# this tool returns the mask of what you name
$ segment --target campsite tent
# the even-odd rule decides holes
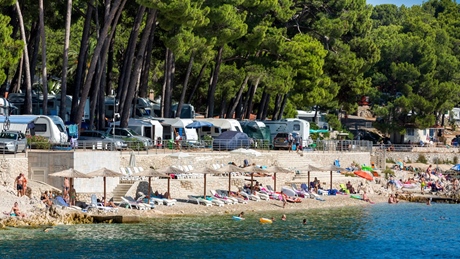
[[[233,131],[226,131],[214,139],[213,144],[213,149],[216,150],[233,150],[239,148],[248,148],[250,145],[250,139],[247,134],[241,132]]]

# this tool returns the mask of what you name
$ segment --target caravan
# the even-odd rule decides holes
[[[198,141],[198,137],[196,129],[190,129],[186,128],[187,125],[192,123],[194,121],[190,119],[186,119],[174,118],[176,119],[168,118],[161,118],[155,119],[157,118],[154,119],[159,121],[163,127],[163,140],[173,140],[174,138],[174,133],[177,132],[182,138],[188,142],[192,142],[193,143]]]
[[[296,118],[299,119],[306,120],[306,121],[315,123],[319,128],[324,129],[329,129],[329,125],[326,120],[326,113],[317,112],[313,111],[309,111],[297,110],[297,113]]]
[[[12,115],[8,116],[9,124],[9,130],[13,130],[22,132],[27,133],[31,135],[37,135],[42,136],[49,139],[50,143],[55,144],[62,144],[68,142],[68,137],[64,123],[60,117],[56,116],[34,115]],[[6,116],[0,116],[0,127],[5,128]]]
[[[128,122],[128,128],[132,129],[133,131],[142,136],[147,137],[153,140],[155,146],[161,144],[162,139],[163,135],[163,127],[159,121],[153,120],[140,119],[130,118]],[[118,126],[120,123],[119,121],[114,124]]]
[[[203,127],[199,129],[200,135],[201,137],[206,136],[210,136],[214,138],[218,136],[222,133],[228,131],[232,131],[243,132],[241,125],[238,121],[234,119],[212,118],[207,118],[205,119],[201,119],[199,120],[204,121],[212,123],[215,126],[209,127]]]
[[[271,140],[272,142],[277,133],[295,133],[299,134],[302,139],[302,146],[305,147],[310,144],[310,127],[309,122],[301,119],[291,118],[290,119],[286,119],[275,121],[268,120],[264,121],[265,125],[270,128]]]

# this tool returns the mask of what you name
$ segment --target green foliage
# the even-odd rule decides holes
[[[34,135],[36,136],[27,135],[26,137],[28,146],[32,149],[40,149],[49,150],[51,146],[49,139],[46,138],[42,136]]]
[[[327,114],[326,116],[326,120],[328,123],[331,129],[338,130],[342,129],[342,126],[340,121],[337,116],[338,115],[332,114]]]
[[[11,25],[9,27],[10,17],[0,14],[0,85],[4,83],[8,76],[12,76],[5,73],[6,69],[9,69],[16,66],[19,60],[22,53],[23,43],[22,41],[11,38],[12,30],[13,32]]]
[[[383,175],[385,175],[385,179],[389,179],[392,175],[393,177],[395,176],[395,172],[393,170],[386,168],[388,169],[386,169],[383,171],[382,172]]]
[[[427,164],[426,163],[428,162],[426,158],[423,154],[419,154],[418,158],[417,158],[416,162],[421,163]]]
[[[394,164],[395,162],[393,158],[386,158],[386,163],[389,163]]]

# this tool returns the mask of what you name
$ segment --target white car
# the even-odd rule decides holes
[[[0,133],[0,150],[4,152],[10,152],[17,153],[18,151],[25,152],[25,151],[27,147],[27,140],[24,134],[18,131],[4,131]]]

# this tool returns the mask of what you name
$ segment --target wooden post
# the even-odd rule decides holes
[[[228,189],[228,196],[230,196],[231,190],[231,172],[229,172],[229,176]]]
[[[274,174],[274,190],[276,193],[276,171]]]
[[[168,177],[167,185],[168,193],[168,194],[170,197],[166,197],[168,198],[172,197],[171,196],[170,187],[170,181],[171,177]]]
[[[206,181],[206,174],[204,174],[204,197],[202,198],[206,199],[206,184],[207,186]]]
[[[330,190],[332,190],[332,178],[333,174],[331,170],[330,172]]]
[[[308,171],[308,177],[307,175],[308,179],[307,177],[308,181],[307,185],[309,192],[310,190],[310,171]]]

